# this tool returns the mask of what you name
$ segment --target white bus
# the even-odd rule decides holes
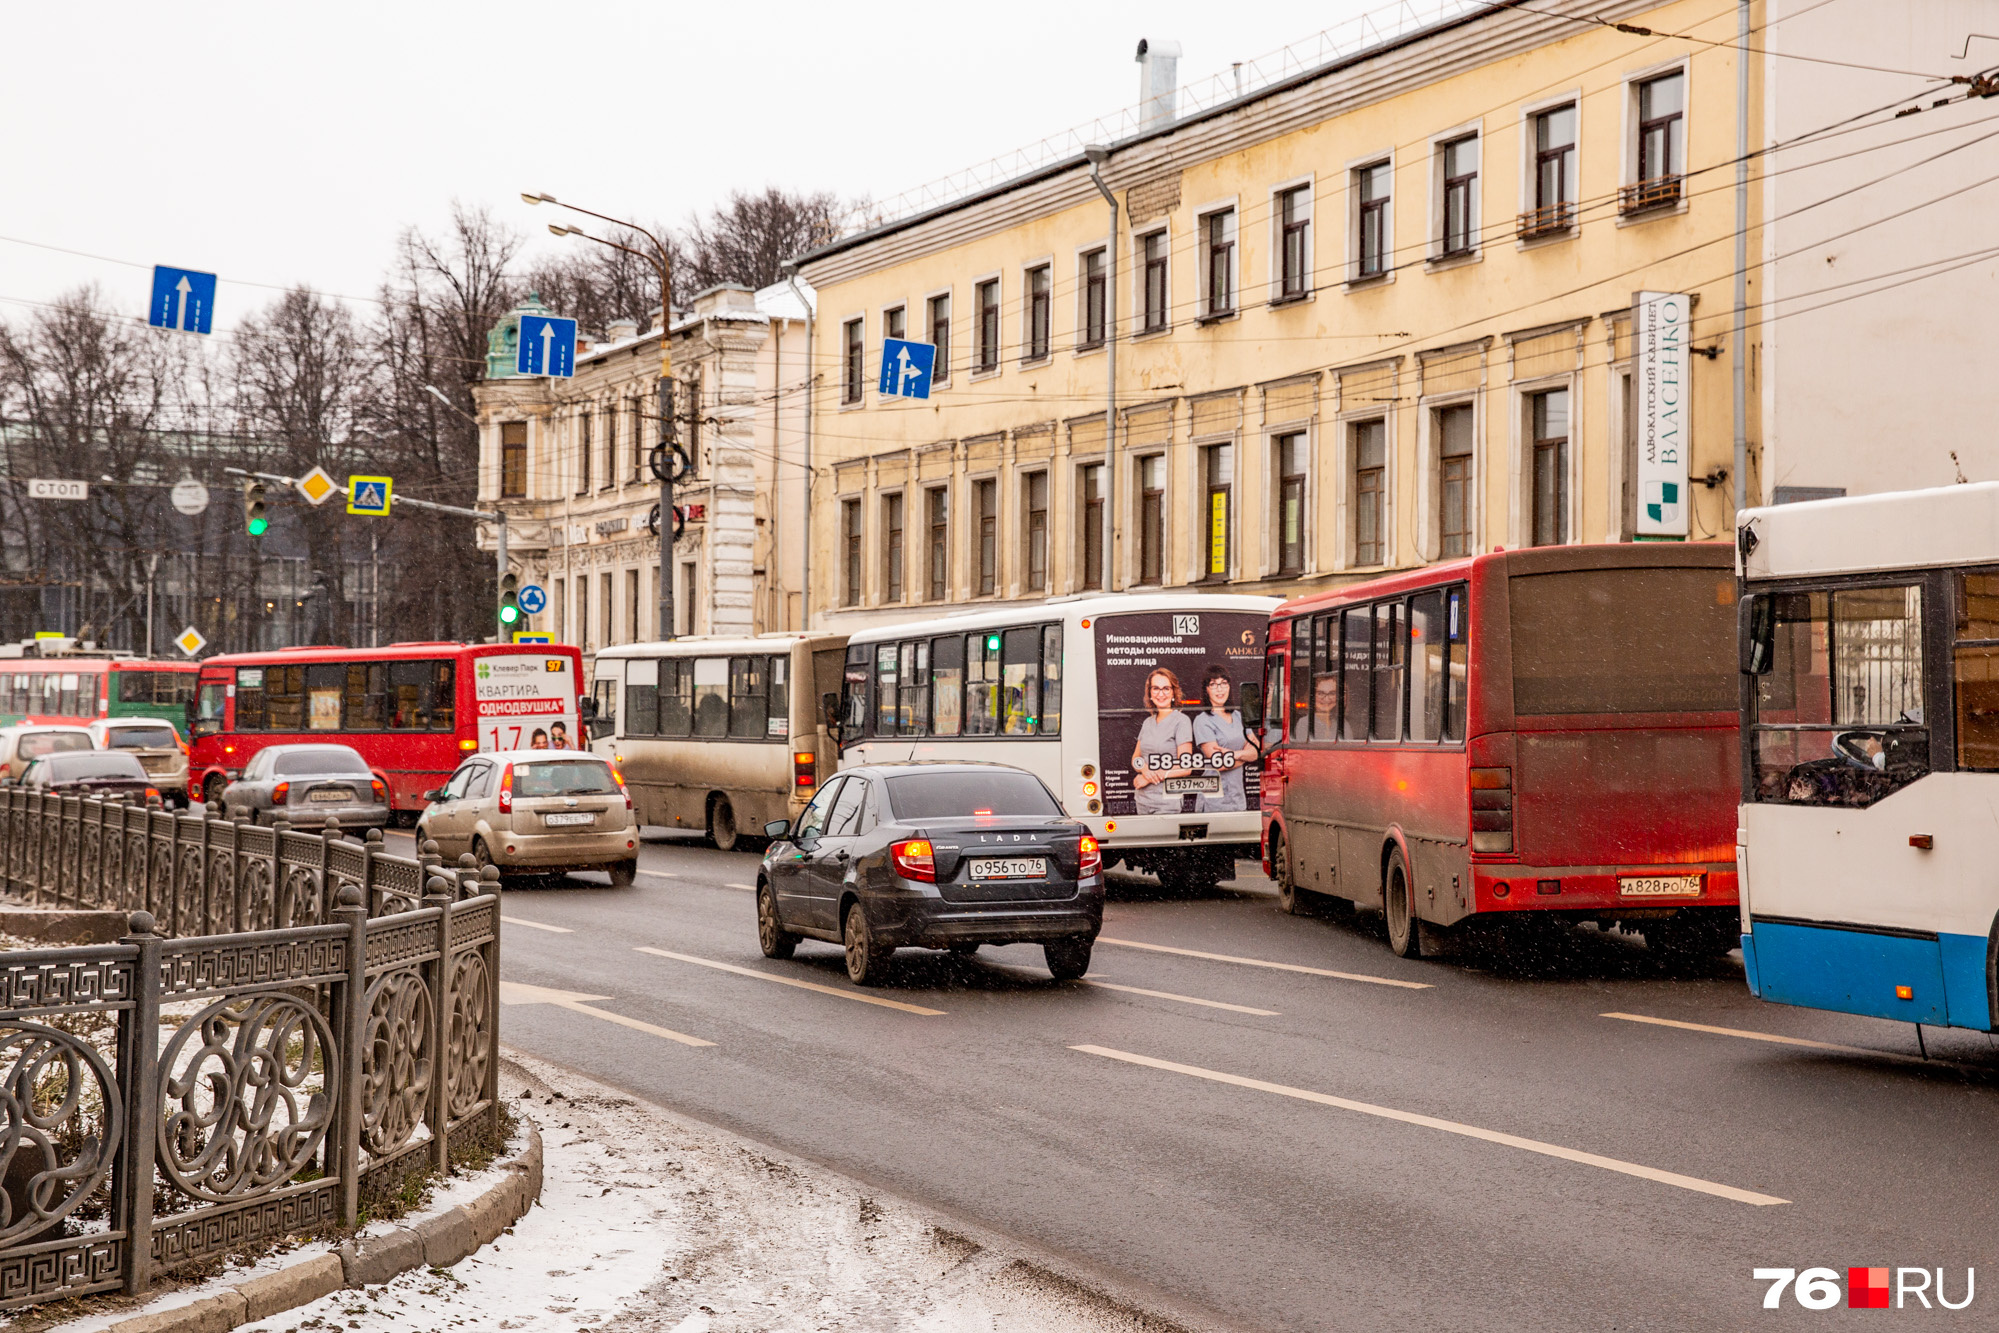
[[[1033,771],[1055,792],[1071,816],[1084,820],[1104,846],[1105,862],[1155,872],[1169,885],[1193,892],[1235,875],[1234,861],[1259,857],[1260,824],[1256,730],[1265,635],[1276,597],[1175,593],[1076,596],[857,631],[847,642],[839,737],[842,765],[915,759],[997,761]]]
[[[1744,960],[1751,990],[1767,1001],[1931,1024],[1992,1031],[1999,849],[1999,483],[1984,483],[1747,510],[1738,517],[1743,764],[1737,855]]]
[[[619,764],[642,824],[703,830],[716,846],[728,851],[772,820],[794,818],[837,764],[824,701],[839,697],[845,635],[792,632],[744,638],[693,637],[609,647],[596,654],[590,702],[592,749]]]

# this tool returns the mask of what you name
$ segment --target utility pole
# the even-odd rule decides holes
[[[1116,438],[1117,434],[1116,370],[1119,333],[1117,318],[1119,208],[1115,196],[1102,179],[1101,168],[1110,158],[1110,149],[1097,145],[1085,147],[1093,184],[1109,205],[1109,232],[1105,297],[1106,331],[1106,422],[1104,504],[1102,519],[1103,567],[1101,575],[1104,593],[1114,592],[1117,562],[1115,557],[1117,472]]]

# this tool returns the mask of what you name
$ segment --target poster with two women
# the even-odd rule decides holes
[[[1105,616],[1097,619],[1098,653],[1097,687],[1104,813],[1113,816],[1241,811],[1258,809],[1260,753],[1256,729],[1247,724],[1243,710],[1245,687],[1260,688],[1266,616],[1250,612],[1149,612]]]

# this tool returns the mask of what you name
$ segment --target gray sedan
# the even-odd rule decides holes
[[[344,830],[385,825],[391,820],[385,784],[372,774],[364,758],[350,746],[330,744],[277,745],[259,751],[247,762],[241,778],[225,787],[221,795],[225,817],[264,824],[282,819],[303,827],[320,827],[328,816],[335,816]]]

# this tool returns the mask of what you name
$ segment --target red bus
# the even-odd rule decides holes
[[[172,723],[178,729],[186,729],[186,704],[193,699],[197,665],[190,661],[161,661],[112,655],[80,656],[58,655],[47,657],[0,657],[0,726],[23,722],[84,724],[105,717],[149,717]]]
[[[335,741],[355,747],[388,789],[390,806],[401,822],[410,823],[425,805],[423,793],[444,783],[468,751],[530,748],[536,731],[546,733],[553,747],[585,748],[579,729],[580,651],[568,645],[470,645],[452,642],[415,642],[362,650],[320,646],[211,657],[202,662],[192,719],[190,789],[213,801],[258,750],[273,744]]]
[[[1479,556],[1294,599],[1273,611],[1265,665],[1266,747],[1262,792],[1264,865],[1287,911],[1304,911],[1314,896],[1384,912],[1391,949],[1407,958],[1423,952],[1425,931],[1478,917],[1547,929],[1562,920],[1630,923],[1664,951],[1718,955],[1736,942],[1737,689],[1732,551],[1722,544],[1652,543],[1538,548]]]

